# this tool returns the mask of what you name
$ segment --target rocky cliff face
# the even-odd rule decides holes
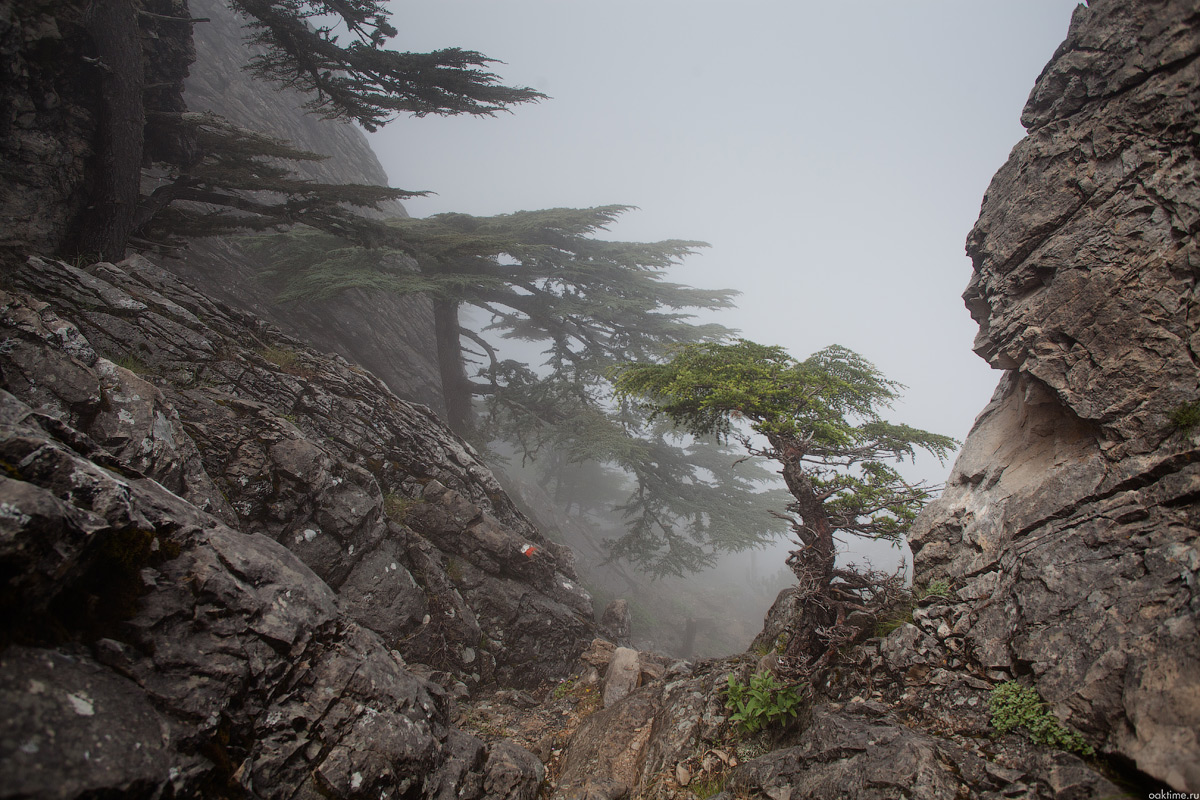
[[[125,792],[130,796],[260,796],[265,797],[534,796],[541,764],[520,748],[483,743],[449,726],[450,701],[488,682],[530,687],[567,671],[593,632],[590,598],[576,583],[569,553],[544,539],[513,506],[486,467],[424,408],[404,403],[368,372],[307,348],[261,320],[212,302],[144,258],[80,269],[34,257],[0,295],[0,464],[0,572],[5,579],[0,691],[0,796],[76,797],[86,792]]]
[[[1200,396],[1200,255],[1195,238],[1200,218],[1200,187],[1196,180],[1200,93],[1200,13],[1193,2],[1097,3],[1077,9],[1068,37],[1037,82],[1021,120],[1030,131],[992,182],[968,244],[975,272],[964,297],[980,327],[975,349],[1005,376],[964,446],[942,499],[921,517],[912,535],[918,579],[950,578],[959,599],[948,619],[954,638],[990,676],[1017,676],[1035,685],[1058,715],[1103,749],[1178,789],[1200,790],[1200,474],[1197,429],[1180,428],[1171,414]]]
[[[994,179],[967,245],[976,269],[964,298],[981,326],[975,349],[1005,374],[964,447],[942,498],[923,512],[911,533],[917,585],[946,582],[950,590],[925,597],[894,621],[895,630],[845,649],[840,664],[809,677],[803,713],[762,748],[733,733],[720,690],[726,673],[746,681],[754,670],[788,671],[772,647],[804,610],[787,590],[778,599],[751,656],[668,670],[581,724],[557,774],[559,797],[690,796],[797,798],[1093,798],[1130,796],[1113,781],[1144,791],[1200,791],[1200,431],[1177,412],[1200,399],[1200,259],[1195,240],[1200,212],[1196,167],[1200,100],[1200,12],[1193,1],[1121,2],[1098,0],[1076,10],[1068,36],[1038,80],[1022,118],[1030,131]],[[1037,690],[1052,715],[1081,735],[1069,751],[997,729],[990,704],[1012,681]]]
[[[23,259],[29,252],[50,252],[63,243],[68,223],[80,209],[79,189],[87,173],[97,112],[95,98],[99,84],[96,67],[76,57],[87,45],[80,4],[38,1],[0,5],[0,262]]]

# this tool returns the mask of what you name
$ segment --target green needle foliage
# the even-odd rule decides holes
[[[427,194],[381,186],[350,184],[325,184],[297,177],[289,168],[289,163],[323,160],[324,156],[296,149],[288,143],[236,125],[214,114],[190,112],[152,114],[160,134],[194,142],[198,156],[183,167],[166,165],[155,189],[142,197],[134,227],[141,239],[160,247],[182,247],[192,238],[285,227],[300,223],[343,238],[373,240],[384,234],[382,222],[362,216],[361,209],[379,210],[380,203]]]
[[[178,244],[178,237],[218,234],[234,227],[255,230],[301,222],[340,235],[352,230],[360,240],[373,227],[346,206],[371,207],[380,200],[411,196],[412,192],[360,186],[322,186],[296,178],[269,158],[302,159],[311,157],[268,137],[237,129],[229,123],[188,113],[179,92],[171,89],[171,76],[181,81],[189,66],[181,55],[192,51],[192,28],[205,21],[163,14],[160,6],[144,0],[108,0],[87,5],[81,21],[87,40],[79,55],[95,66],[81,66],[81,74],[92,75],[98,90],[97,156],[93,161],[76,240],[66,246],[75,254],[99,254],[114,261],[124,256],[129,241],[154,237],[146,244]],[[229,5],[246,19],[258,55],[247,54],[250,70],[260,77],[309,94],[308,108],[330,118],[353,120],[372,131],[403,113],[416,116],[467,114],[489,116],[518,104],[538,101],[545,96],[529,88],[504,86],[488,68],[497,61],[474,51],[450,48],[428,53],[395,52],[385,47],[398,33],[382,0],[229,0]],[[143,166],[155,166],[153,181],[142,182]],[[219,207],[202,214],[186,202]],[[142,191],[143,182],[159,187],[149,195]],[[164,240],[162,231],[168,230],[177,238]]]
[[[783,349],[741,340],[731,344],[703,343],[679,347],[668,362],[656,364],[626,364],[617,370],[615,385],[620,396],[642,399],[645,408],[696,435],[735,436],[750,452],[781,462],[801,520],[801,538],[808,544],[821,534],[838,530],[860,536],[897,541],[930,495],[928,488],[908,483],[885,461],[911,459],[920,448],[943,460],[958,443],[949,437],[882,420],[878,413],[897,397],[900,385],[884,377],[874,366],[854,352],[834,344],[803,361],[794,360]],[[737,429],[740,424],[767,439],[765,448]]]
[[[230,5],[245,16],[253,33],[249,40],[264,49],[250,61],[250,68],[258,75],[313,95],[308,107],[330,118],[352,119],[371,132],[401,113],[422,116],[429,114],[490,116],[515,104],[544,100],[545,95],[528,88],[500,86],[499,77],[485,68],[499,62],[474,51],[450,48],[428,53],[395,52],[383,46],[398,33],[383,2],[371,0],[230,0]],[[340,38],[350,39],[344,47]]]
[[[301,229],[253,238],[248,244],[268,258],[282,299],[324,298],[352,288],[425,295],[432,299],[444,398],[451,426],[484,442],[503,441],[512,444],[523,458],[548,458],[558,466],[598,462],[631,477],[625,495],[606,502],[627,517],[627,532],[610,543],[612,557],[628,560],[655,574],[681,574],[711,565],[717,552],[757,546],[787,530],[768,510],[769,497],[751,466],[734,471],[731,458],[712,458],[710,444],[687,442],[665,430],[646,429],[644,414],[614,406],[607,373],[615,364],[632,359],[660,358],[673,345],[714,340],[730,333],[720,325],[694,323],[693,311],[729,307],[733,292],[699,290],[666,280],[667,271],[704,244],[696,241],[624,242],[597,238],[629,206],[614,205],[585,209],[550,209],[484,217],[455,214],[388,221],[387,247],[359,247],[319,231]],[[539,365],[504,357],[504,340],[536,343],[543,355]],[[465,308],[484,321],[472,327],[463,321]]]
[[[900,385],[886,378],[869,361],[847,349],[834,344],[799,362],[780,348],[741,340],[731,343],[707,342],[678,346],[666,362],[621,365],[614,373],[617,395],[637,401],[651,415],[663,417],[694,435],[737,439],[749,453],[778,462],[791,499],[792,528],[803,546],[788,561],[804,585],[813,587],[817,602],[831,617],[823,621],[821,613],[809,614],[809,629],[789,648],[811,659],[827,657],[835,642],[830,633],[842,602],[836,596],[835,582],[854,590],[871,590],[863,576],[835,568],[835,533],[899,542],[918,511],[932,495],[928,486],[906,482],[889,462],[912,458],[920,448],[943,460],[957,444],[952,438],[882,420],[880,414],[898,395]]]
[[[719,325],[697,325],[691,321],[691,310],[729,307],[733,291],[700,291],[665,280],[665,272],[705,244],[677,239],[654,243],[607,241],[595,236],[630,207],[616,205],[585,209],[547,209],[481,218],[463,214],[441,214],[425,219],[390,220],[384,247],[370,247],[371,242],[346,243],[321,232],[299,230],[262,238],[255,245],[273,260],[275,276],[281,281],[281,300],[325,298],[351,288],[383,290],[399,294],[424,294],[433,298],[439,362],[450,424],[464,433],[469,428],[470,396],[507,392],[508,402],[495,403],[489,410],[517,428],[569,413],[571,396],[590,408],[606,385],[603,370],[622,360],[655,357],[671,344],[715,339],[729,332]],[[459,314],[470,306],[491,320],[486,327],[500,338],[539,343],[545,347],[543,368],[535,370],[522,363],[503,358],[493,339],[463,327]]]

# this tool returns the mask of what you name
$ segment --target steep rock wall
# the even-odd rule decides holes
[[[974,349],[1004,374],[993,400],[976,421],[941,498],[919,518],[911,534],[917,581],[950,578],[960,601],[949,618],[955,638],[993,680],[1011,676],[1031,680],[1060,716],[1103,749],[1178,789],[1200,789],[1200,436],[1172,422],[1172,412],[1200,397],[1200,254],[1194,237],[1200,224],[1200,186],[1196,178],[1200,124],[1200,9],[1188,1],[1126,2],[1099,0],[1076,10],[1067,39],[1038,79],[1021,119],[1029,131],[993,180],[967,244],[975,269],[964,299],[980,327]]]
[[[570,552],[546,541],[512,504],[488,469],[428,411],[396,398],[377,378],[339,358],[311,350],[262,320],[213,302],[143,258],[79,268],[33,257],[0,294],[0,600],[0,797],[156,796],[365,797],[533,797],[542,775],[537,759],[516,747],[485,744],[451,727],[451,700],[489,682],[530,687],[566,673],[594,632],[589,595],[576,583]]]

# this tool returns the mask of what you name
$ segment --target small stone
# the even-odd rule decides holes
[[[638,651],[631,648],[618,647],[614,652],[604,677],[603,698],[603,707],[608,708],[631,693],[639,685],[641,672]]]

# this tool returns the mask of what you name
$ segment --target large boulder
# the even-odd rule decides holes
[[[1171,0],[1137,3],[1098,0],[1076,10],[1067,39],[1041,74],[1021,118],[1029,131],[990,185],[968,246],[975,270],[964,299],[980,327],[975,349],[1005,376],[966,442],[941,499],[920,516],[910,536],[918,581],[947,578],[958,592],[954,629],[977,666],[993,679],[1016,677],[1032,681],[1054,710],[1096,746],[1181,791],[1200,791],[1200,472],[1200,429],[1179,424],[1179,410],[1200,399],[1200,298],[1195,291],[1200,258],[1195,238],[1200,212],[1195,133],[1200,127],[1200,26],[1193,1]]]
[[[0,717],[0,797],[215,795],[246,792],[263,797],[533,797],[543,774],[537,760],[517,747],[489,746],[450,728],[450,694],[490,681],[531,687],[566,673],[595,631],[589,597],[576,581],[569,552],[546,540],[515,508],[485,466],[425,408],[400,401],[368,372],[307,348],[254,318],[215,304],[144,259],[78,268],[34,257],[0,292],[0,607]]]
[[[453,777],[456,787],[485,784],[490,775],[482,757],[472,765],[473,783],[447,756],[452,732],[447,723],[448,699],[442,689],[410,673],[399,654],[343,611],[333,591],[287,549],[263,535],[239,533],[152,481],[114,463],[107,469],[79,451],[91,444],[83,434],[0,390],[0,457],[5,465],[0,565],[6,579],[0,664],[0,710],[6,722],[0,741],[0,797],[62,798],[120,793],[128,797],[242,795],[279,798],[367,798],[395,792],[417,796]],[[536,787],[540,774],[532,767],[523,771],[523,785]]]

